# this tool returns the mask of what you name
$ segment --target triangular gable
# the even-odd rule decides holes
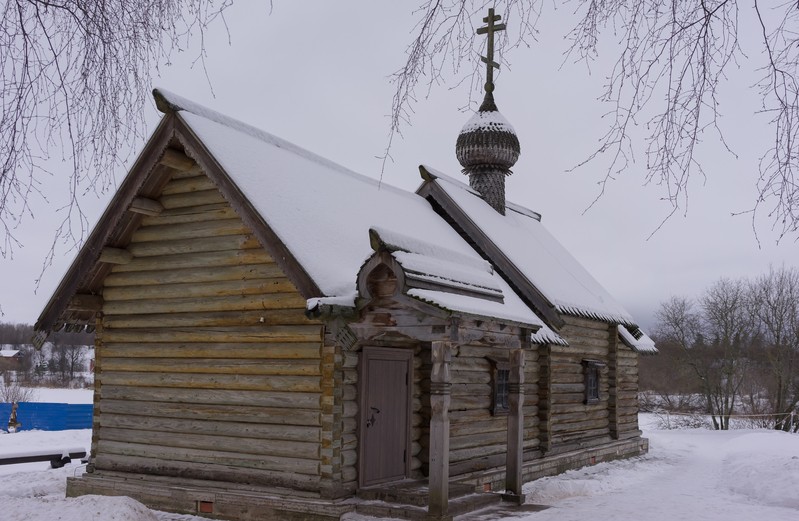
[[[248,202],[235,185],[185,123],[178,112],[168,112],[164,117],[139,156],[66,273],[36,322],[34,344],[40,346],[51,332],[64,328],[68,331],[93,330],[96,312],[101,309],[103,302],[101,295],[103,282],[114,264],[112,258],[130,254],[125,249],[144,216],[156,214],[161,206],[157,199],[174,172],[189,169],[199,169],[208,176],[224,197],[305,298],[322,296],[321,292],[292,254]],[[159,108],[174,109],[176,105],[159,103]]]
[[[504,216],[493,210],[479,195],[466,185],[426,167],[420,167],[424,181],[417,193],[427,198],[451,219],[461,232],[471,240],[475,247],[495,265],[520,293],[522,297],[552,326],[561,327],[563,322],[559,314],[588,318],[611,323],[634,325],[632,317],[565,249],[541,224],[539,214],[510,203]]]

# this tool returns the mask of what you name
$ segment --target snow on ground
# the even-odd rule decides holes
[[[641,415],[644,433],[650,440],[650,453],[643,457],[601,464],[526,484],[527,502],[552,507],[539,512],[508,513],[506,519],[525,521],[609,521],[646,519],[650,521],[750,521],[760,519],[799,519],[799,435],[770,431],[745,429],[721,432],[700,429],[682,430],[659,430],[651,415]],[[83,466],[71,464],[61,469],[49,469],[48,462],[0,467],[0,500],[4,521],[101,521],[198,521],[204,518],[151,511],[132,499],[91,496],[71,499],[64,498],[66,476],[80,475]],[[0,455],[50,446],[89,446],[91,430],[55,432],[24,432],[0,435]],[[366,520],[364,516],[347,514],[346,521]],[[490,519],[482,515],[471,515],[469,520],[480,521]]]

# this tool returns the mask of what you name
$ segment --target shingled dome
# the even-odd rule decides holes
[[[464,126],[457,139],[456,146],[456,155],[465,172],[473,170],[477,171],[498,169],[507,170],[507,175],[511,173],[509,169],[516,163],[520,153],[520,144],[514,129],[498,110],[491,93],[486,93],[485,99],[478,112],[474,114]]]
[[[499,212],[505,214],[504,177],[512,173],[510,169],[516,162],[520,153],[520,144],[514,129],[498,110],[491,92],[487,92],[479,110],[464,126],[456,141],[456,156],[463,168],[463,173],[469,175],[471,187],[481,193],[486,201]]]

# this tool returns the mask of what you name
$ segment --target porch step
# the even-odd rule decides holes
[[[414,521],[424,521],[428,519],[428,513],[426,505],[422,506],[406,503],[391,502],[380,500],[369,500],[358,504],[356,508],[356,512],[363,515],[382,518],[393,518]],[[449,499],[449,515],[454,517],[484,509],[490,506],[500,504],[502,495],[494,493],[476,493],[472,491],[468,494]]]
[[[405,505],[424,506],[426,507],[428,503],[429,489],[426,481],[408,480],[383,485],[379,485],[367,488],[360,489],[357,494],[359,498],[370,501],[380,501],[388,503],[396,503]],[[454,499],[467,496],[475,492],[474,486],[456,483],[449,483],[449,498],[451,503]]]

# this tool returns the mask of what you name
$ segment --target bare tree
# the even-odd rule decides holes
[[[772,267],[768,273],[755,280],[751,285],[751,309],[758,320],[770,371],[769,399],[772,413],[777,415],[775,428],[788,431],[791,427],[791,415],[796,413],[799,402],[799,271],[795,268],[782,267],[778,269]]]
[[[129,148],[124,145],[142,135],[143,107],[151,87],[151,71],[194,36],[202,37],[207,26],[231,4],[233,0],[109,0],[101,2],[89,0],[6,0],[0,13],[0,68],[2,75],[0,86],[0,187],[0,255],[6,256],[18,242],[12,231],[25,216],[32,216],[32,202],[50,173],[47,163],[52,160],[70,163],[72,172],[68,179],[57,179],[70,196],[65,208],[65,217],[54,239],[54,246],[58,241],[78,242],[87,231],[87,222],[79,206],[79,190],[104,190],[112,183],[114,168],[125,159],[117,154]],[[205,53],[201,46],[197,59],[202,61]]]
[[[660,0],[604,1],[577,0],[569,5],[574,17],[573,29],[567,34],[570,44],[566,51],[570,60],[591,62],[598,56],[599,42],[613,39],[620,43],[614,67],[607,73],[607,84],[599,99],[609,105],[607,132],[586,162],[606,157],[607,167],[600,191],[635,160],[632,128],[643,123],[648,132],[645,145],[646,183],[658,184],[671,207],[670,215],[687,206],[690,180],[706,176],[697,152],[706,132],[712,132],[726,146],[719,122],[719,94],[729,69],[748,62],[762,77],[756,87],[762,100],[762,111],[772,123],[773,139],[769,149],[763,151],[759,172],[753,172],[752,221],[764,209],[781,237],[799,232],[799,154],[795,153],[799,130],[799,3],[787,2],[764,9],[759,0],[693,0],[666,3]],[[478,85],[480,42],[475,41],[474,24],[491,5],[515,31],[497,44],[506,51],[534,40],[539,22],[546,19],[542,0],[424,0],[417,11],[419,19],[405,65],[393,75],[396,86],[389,142],[409,119],[421,81],[428,90],[449,74],[458,75],[464,60],[473,65],[462,78]],[[738,30],[745,26],[759,34],[759,48],[741,49]]]
[[[749,311],[746,286],[742,280],[720,279],[705,292],[701,299],[702,312],[706,340],[709,345],[708,356],[703,357],[703,371],[707,386],[710,390],[709,397],[713,402],[712,410],[720,412],[719,422],[713,417],[713,425],[724,430],[729,429],[730,417],[733,413],[748,371],[749,360],[747,355],[755,332],[755,322]]]
[[[730,421],[747,374],[748,353],[755,330],[753,317],[748,313],[746,285],[740,280],[721,279],[708,289],[699,300],[699,310],[690,299],[674,297],[662,304],[657,314],[659,335],[682,348],[682,361],[694,370],[715,429],[729,430]]]

